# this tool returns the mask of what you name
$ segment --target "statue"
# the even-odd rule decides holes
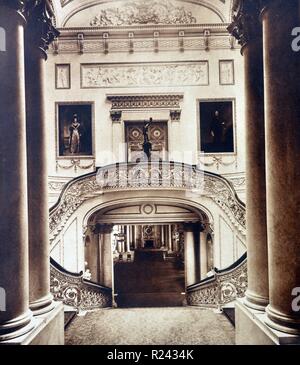
[[[78,119],[77,114],[74,114],[72,123],[69,129],[70,133],[70,151],[72,154],[81,152],[80,151],[80,136],[81,138],[80,129],[80,124],[78,121]]]
[[[152,145],[149,139],[149,128],[153,120],[154,119],[150,118],[149,122],[147,122],[144,126],[143,131],[144,139],[143,146],[143,150],[146,155],[149,161],[151,159],[151,155]]]

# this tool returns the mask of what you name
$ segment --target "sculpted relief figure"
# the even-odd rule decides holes
[[[196,19],[191,12],[186,10],[183,6],[177,6],[169,1],[165,0],[163,2],[156,0],[150,1],[144,0],[142,1],[131,2],[121,8],[122,10],[116,7],[101,10],[99,14],[90,21],[90,26],[126,26],[142,24],[196,24]]]
[[[82,70],[83,74],[83,87],[129,87],[142,86],[146,87],[157,86],[179,86],[206,85],[208,82],[208,71],[207,62],[193,64],[161,64],[151,65],[153,64],[118,66],[113,67],[107,66],[100,66],[96,65],[92,66],[85,65]]]

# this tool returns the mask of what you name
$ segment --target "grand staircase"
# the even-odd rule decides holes
[[[115,292],[117,293],[116,300],[117,305],[121,308],[128,307],[173,307],[182,306],[185,297],[181,294],[184,292],[184,270],[176,258],[164,259],[163,251],[153,250],[140,250],[135,253],[135,261],[132,263],[116,263],[115,268]]]
[[[158,164],[115,164],[98,169],[94,172],[74,179],[65,186],[57,203],[50,210],[50,242],[57,240],[70,218],[80,206],[90,199],[94,199],[105,191],[112,192],[116,191],[144,189],[172,189],[196,192],[200,192],[220,207],[236,229],[244,235],[246,231],[245,206],[238,198],[232,185],[227,179],[219,175],[200,170],[195,166],[171,162],[162,162]],[[244,296],[247,286],[247,275],[246,254],[235,263],[225,270],[220,271],[216,269],[214,275],[187,288],[185,297],[180,293],[184,291],[183,280],[183,270],[180,275],[175,269],[175,262],[164,262],[157,260],[151,260],[147,263],[137,262],[128,267],[124,264],[117,265],[116,270],[117,280],[116,299],[119,306],[139,306],[143,307],[154,306],[182,305],[184,298],[188,305],[222,309],[237,298]],[[97,284],[84,279],[83,273],[69,273],[51,258],[51,291],[55,299],[77,310],[90,310],[112,306],[112,289],[103,287]],[[161,280],[153,280],[157,276]]]

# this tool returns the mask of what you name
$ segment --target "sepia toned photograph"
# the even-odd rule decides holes
[[[30,361],[35,358],[36,346],[42,346],[44,356],[56,362],[62,352],[73,353],[87,351],[85,361],[94,356],[97,362],[117,360],[139,365],[147,361],[183,360],[203,362],[203,352],[207,351],[211,362],[226,347],[227,358],[241,361],[254,353],[256,346],[287,349],[299,357],[300,333],[300,51],[300,0],[0,0],[0,352],[31,352]]]

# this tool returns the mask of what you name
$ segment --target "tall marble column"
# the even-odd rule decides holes
[[[168,226],[168,251],[171,252],[173,251],[172,238],[172,226],[170,223]]]
[[[200,256],[200,263],[199,261],[200,267],[200,280],[204,279],[206,277],[208,270],[207,250],[207,233],[204,231],[200,231],[199,238],[199,243],[200,253],[199,258]]]
[[[300,237],[299,233],[300,179],[300,55],[292,49],[292,30],[300,25],[300,0],[283,1],[275,0],[273,1],[265,1],[266,6],[262,13],[264,49],[265,83],[266,136],[267,186],[267,215],[268,231],[269,265],[270,303],[267,308],[268,324],[272,327],[281,331],[293,334],[300,334],[300,312],[293,310],[292,303],[294,298],[292,293],[295,288],[300,286]]]
[[[185,234],[184,243],[184,251],[185,271],[186,283],[186,287],[196,283],[198,280],[196,270],[196,256],[195,229],[195,224],[185,224],[184,227]]]
[[[138,247],[138,229],[137,227],[139,226],[135,225],[133,228],[134,232],[134,248],[137,249]]]
[[[27,191],[26,148],[25,107],[25,81],[24,58],[24,27],[26,22],[22,12],[23,7],[21,1],[0,1],[0,25],[5,30],[6,40],[6,52],[0,52],[0,150],[0,205],[1,209],[0,228],[0,256],[1,260],[0,271],[0,281],[1,293],[5,291],[5,301],[6,311],[0,311],[0,341],[17,337],[31,330],[33,326],[31,320],[32,314],[29,309],[28,234]]]
[[[112,245],[112,240],[111,235],[113,227],[113,225],[101,225],[99,231],[101,234],[101,254],[102,252],[101,259],[102,257],[101,267],[100,272],[101,270],[101,276],[102,280],[101,284],[109,288],[113,288],[113,268]]]
[[[264,116],[264,84],[263,61],[262,30],[262,26],[259,17],[260,11],[259,2],[250,0],[243,1],[238,13],[228,30],[239,40],[242,47],[242,53],[244,57],[245,73],[245,92],[246,152],[246,193],[247,251],[248,275],[248,289],[246,293],[246,300],[245,304],[252,308],[260,310],[264,310],[268,303],[269,288],[268,283],[268,258],[266,216],[266,187],[265,164],[265,139]]]
[[[132,234],[131,229],[132,227],[129,225],[127,225],[127,229],[126,244],[126,252],[129,253],[130,253],[130,246]]]
[[[52,14],[47,1],[43,1],[29,11],[28,24],[25,33],[25,67],[26,89],[26,115],[27,149],[28,189],[29,231],[29,257],[30,307],[35,315],[43,314],[53,308],[52,296],[50,292],[50,269],[49,216],[48,203],[47,136],[49,126],[45,109],[45,62],[47,58],[46,51],[49,45],[58,34],[52,24],[51,18]]]

